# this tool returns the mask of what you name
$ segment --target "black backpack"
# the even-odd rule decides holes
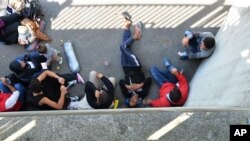
[[[21,11],[21,15],[25,18],[29,18],[30,19],[39,21],[40,19],[38,18],[42,18],[40,17],[44,15],[41,12],[41,6],[39,0],[26,0],[26,7]]]

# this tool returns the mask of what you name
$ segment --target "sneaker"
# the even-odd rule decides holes
[[[168,70],[171,72],[173,68],[174,70],[175,68],[165,56],[163,60],[164,65],[167,69]]]
[[[125,12],[122,12],[122,15],[125,19],[130,21],[131,20],[131,16],[127,11],[123,11]]]
[[[71,80],[73,81],[69,81],[67,87],[68,88],[77,84],[77,80]]]
[[[142,35],[142,22],[140,21],[138,22],[137,22],[135,26],[137,26],[137,27],[139,30],[140,38]]]
[[[169,60],[165,57],[164,56],[163,62],[165,67],[167,67],[171,65]]]
[[[181,60],[187,60],[188,58],[187,52],[185,51],[183,52],[178,52],[178,54]]]
[[[61,64],[63,63],[63,57],[60,57],[58,63]]]
[[[77,96],[71,96],[69,97],[71,102],[75,102],[80,100],[81,99]]]
[[[82,77],[79,73],[75,74],[77,75],[77,81],[80,83],[84,83],[84,79]]]

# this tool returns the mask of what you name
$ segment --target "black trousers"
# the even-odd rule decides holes
[[[58,74],[59,76],[65,79],[65,84],[63,85],[67,86],[69,81],[76,80],[77,79],[77,75],[75,74]]]
[[[18,30],[19,22],[21,18],[19,14],[14,13],[6,16],[4,16],[0,17],[0,18],[4,23],[5,24],[3,28],[1,29],[0,34],[0,41],[5,42],[7,44],[16,44],[18,41]]]

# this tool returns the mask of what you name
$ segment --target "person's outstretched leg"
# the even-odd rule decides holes
[[[22,17],[18,14],[15,13],[5,16],[0,17],[0,19],[4,21],[5,26],[9,25],[10,24],[15,22],[19,22],[19,21],[21,18]]]
[[[150,71],[152,75],[152,76],[155,80],[159,87],[161,87],[163,83],[164,84],[165,82],[169,82],[174,84],[177,83],[177,79],[175,75],[174,75],[169,71],[168,70],[162,71],[160,70],[156,67],[151,67]]]
[[[123,37],[123,41],[120,46],[121,54],[122,52],[121,59],[121,63],[123,67],[140,66],[140,64],[139,59],[135,56],[130,48],[130,47],[134,41],[135,40],[139,40],[140,38],[140,30],[136,25],[135,27],[135,31],[132,37],[129,29],[131,22],[132,21],[125,20],[123,26],[124,32]]]

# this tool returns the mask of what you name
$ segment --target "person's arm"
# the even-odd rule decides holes
[[[187,54],[189,59],[197,59],[209,57],[212,53],[213,51],[213,49],[208,49],[210,50],[205,50],[198,52],[195,53],[191,52],[187,52],[189,53]]]
[[[132,95],[128,93],[128,89],[124,86],[126,85],[125,80],[120,80],[119,84],[123,95],[125,96],[123,97],[130,98],[131,96]]]
[[[142,88],[143,92],[139,95],[141,98],[145,98],[148,94],[152,83],[152,79],[149,77],[145,79],[144,84]]]
[[[60,90],[61,90],[61,94],[59,100],[57,102],[53,101],[46,97],[42,98],[39,102],[39,105],[43,105],[45,104],[55,109],[63,109],[64,104],[65,100],[65,95],[67,92],[67,88],[63,85],[61,85]]]
[[[161,98],[153,100],[150,102],[150,104],[153,108],[154,107],[170,107],[171,106],[169,102],[165,100],[165,101]]]
[[[1,77],[0,80],[1,80],[3,85],[7,87],[11,90],[12,94],[6,101],[5,104],[6,109],[9,109],[13,107],[16,103],[19,97],[20,93],[20,92],[16,90],[13,86],[7,83],[5,78]]]
[[[34,51],[33,52],[29,54],[29,57],[31,61],[34,65],[34,69],[32,70],[38,71],[42,69],[42,65],[41,64],[42,62],[46,62],[47,60],[45,56],[44,58],[44,56],[39,54],[38,52]]]
[[[20,93],[20,92],[16,90],[17,91],[14,91],[10,97],[6,100],[5,105],[6,109],[10,109],[11,108],[17,103]]]
[[[53,78],[58,79],[58,80],[60,84],[64,84],[65,83],[65,79],[61,77],[55,73],[49,70],[45,70],[44,72],[39,75],[37,79],[41,82],[42,81],[48,76]]]
[[[178,80],[179,85],[179,89],[181,93],[181,99],[178,103],[178,104],[183,105],[185,102],[188,96],[188,91],[189,89],[188,82],[185,77],[182,73],[177,73],[176,76]]]
[[[167,101],[165,97],[165,100],[164,97],[160,97],[160,98],[154,100],[148,99],[144,100],[143,104],[152,106],[153,107],[170,107],[170,105],[171,107],[170,102]]]
[[[103,75],[102,73],[98,73],[97,76],[103,83],[107,88],[107,90],[110,92],[108,93],[114,95],[114,87],[110,80]]]
[[[97,89],[92,82],[88,81],[85,86],[85,91],[87,100],[89,104],[89,105],[94,106],[96,106],[96,100],[97,100],[95,96],[95,92]]]

